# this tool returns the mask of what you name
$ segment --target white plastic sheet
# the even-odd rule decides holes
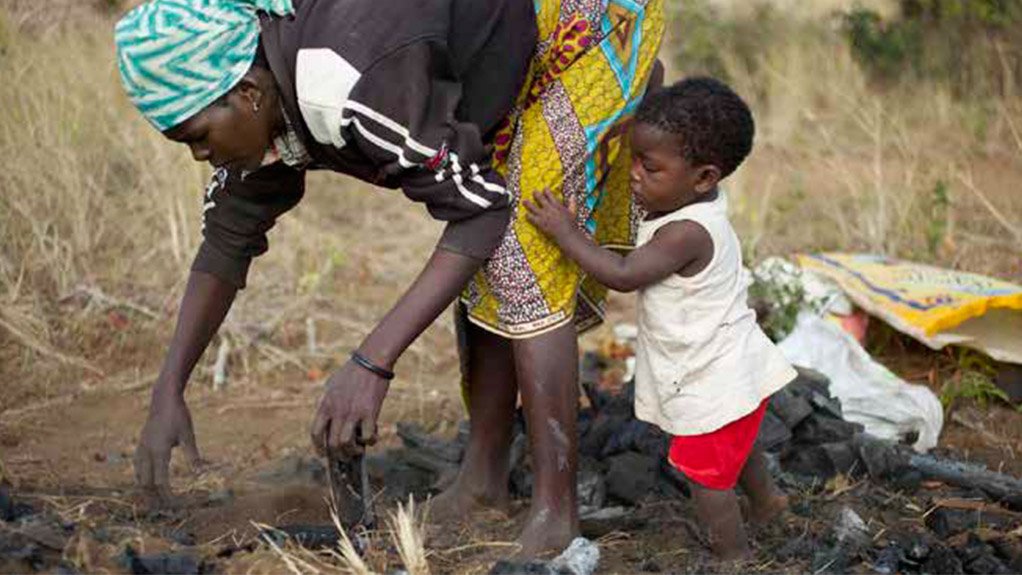
[[[830,379],[830,392],[841,401],[845,420],[863,424],[867,433],[883,439],[900,440],[912,431],[919,437],[912,447],[921,454],[936,446],[943,424],[943,408],[935,394],[927,387],[908,384],[882,365],[873,360],[857,341],[837,325],[809,312],[801,312],[794,330],[778,345],[791,363],[819,371]]]

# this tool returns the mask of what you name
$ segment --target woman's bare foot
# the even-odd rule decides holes
[[[468,519],[471,514],[483,510],[494,510],[507,513],[510,507],[510,497],[506,482],[486,484],[477,480],[465,480],[465,473],[459,473],[458,478],[448,487],[435,497],[431,499],[429,517],[430,521],[436,523],[453,523]]]
[[[572,514],[567,512],[556,513],[547,508],[537,510],[531,509],[522,532],[518,540],[519,548],[513,560],[521,561],[531,559],[546,554],[563,552],[580,533],[577,520],[573,519]]]

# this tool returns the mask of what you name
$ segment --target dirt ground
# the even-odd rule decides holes
[[[275,525],[330,522],[323,487],[297,473],[278,481],[264,479],[266,470],[279,468],[282,461],[313,457],[306,432],[320,390],[317,376],[292,365],[256,381],[243,381],[216,392],[204,381],[191,386],[188,396],[201,448],[209,464],[196,474],[176,463],[172,481],[185,506],[172,513],[153,516],[132,497],[131,453],[146,412],[147,396],[145,385],[126,391],[83,393],[74,400],[5,415],[0,426],[0,438],[7,475],[16,480],[15,496],[35,506],[60,511],[81,525],[122,529],[121,539],[101,544],[84,537],[77,539],[75,557],[92,557],[90,567],[120,569],[107,561],[128,540],[142,553],[173,549],[176,533],[188,533],[203,555],[225,572],[280,572],[285,564],[266,549],[219,559],[212,557],[229,542],[253,541],[253,522]],[[872,485],[835,483],[810,492],[792,489],[794,514],[756,534],[756,560],[737,571],[809,570],[804,557],[783,559],[777,550],[808,533],[828,530],[841,506],[853,505],[875,532],[920,526],[933,501],[948,494],[905,494]],[[603,555],[600,573],[734,571],[736,567],[714,565],[695,533],[688,501],[673,500],[647,505],[624,523],[588,531],[599,542]],[[1022,477],[1022,414],[999,405],[977,406],[964,402],[951,413],[940,445],[956,457],[981,462],[995,469]],[[482,573],[509,551],[526,506],[520,501],[511,517],[482,517],[462,531],[429,529],[426,543],[435,572]],[[376,450],[397,446],[396,421],[415,420],[439,435],[452,435],[462,415],[451,357],[430,378],[451,377],[438,385],[407,377],[397,380],[382,415],[383,442]],[[925,352],[910,344],[901,344],[886,358],[901,375],[916,383],[939,382],[950,365],[947,357]],[[611,303],[611,323],[629,318],[631,300],[620,296]],[[583,347],[593,347],[610,334],[608,326],[584,338]],[[431,345],[447,346],[449,334],[430,333]]]

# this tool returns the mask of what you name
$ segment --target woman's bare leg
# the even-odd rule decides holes
[[[533,478],[532,500],[525,526],[519,540],[521,546],[520,557],[530,557],[548,551],[561,551],[579,534],[576,479],[577,462],[578,354],[577,332],[573,324],[568,324],[546,334],[513,342],[514,359],[530,443]]]
[[[433,500],[430,516],[441,521],[463,517],[469,512],[482,506],[506,510],[508,506],[509,452],[518,389],[515,377],[515,368],[510,341],[466,322],[469,341],[468,352],[468,387],[470,430],[469,440],[458,475],[453,484]]]

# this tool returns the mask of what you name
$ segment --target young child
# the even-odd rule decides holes
[[[534,203],[526,203],[530,220],[552,238],[587,273],[617,292],[639,291],[635,415],[673,435],[668,460],[691,480],[698,517],[709,533],[713,550],[719,558],[730,560],[748,556],[749,548],[734,488],[739,483],[749,499],[749,519],[754,522],[767,521],[785,509],[788,502],[773,483],[761,451],[754,445],[769,396],[794,379],[796,372],[759,328],[746,300],[751,277],[743,265],[739,240],[727,217],[727,197],[717,184],[736,170],[751,150],[755,125],[749,108],[729,87],[714,79],[695,77],[648,95],[638,111],[630,133],[632,147],[631,192],[647,214],[639,227],[636,249],[625,257],[598,246],[576,226],[572,206],[564,207],[548,191],[537,195]]]

